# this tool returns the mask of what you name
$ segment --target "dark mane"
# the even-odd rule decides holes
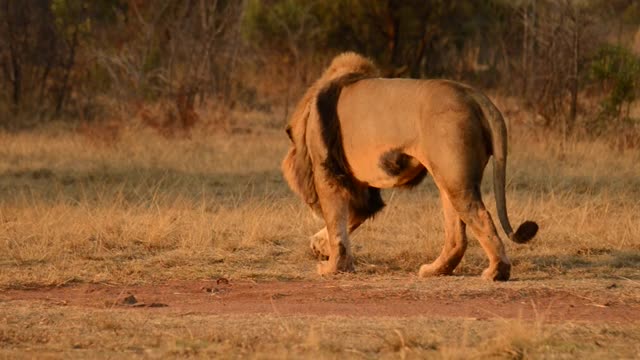
[[[365,78],[371,77],[358,73],[352,73],[336,79],[319,91],[316,102],[321,128],[322,138],[327,148],[327,157],[322,165],[329,175],[335,181],[337,186],[343,187],[350,194],[350,204],[356,216],[366,219],[373,216],[385,206],[380,194],[380,189],[368,186],[368,184],[360,182],[354,177],[344,151],[342,134],[337,109],[338,101],[343,88]]]

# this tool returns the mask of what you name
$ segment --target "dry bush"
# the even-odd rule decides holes
[[[147,103],[139,103],[135,112],[134,120],[157,131],[160,134],[166,137],[183,136],[189,137],[192,129],[200,120],[200,116],[195,111],[192,98],[185,94],[177,96],[175,103],[166,101],[156,102],[155,104]]]
[[[534,133],[539,142],[549,138],[566,143],[588,143],[593,142],[600,145],[604,144],[609,147],[608,151],[623,153],[640,149],[640,123],[631,121],[608,124],[596,124],[597,119],[593,116],[600,111],[602,96],[595,93],[586,92],[580,96],[579,116],[573,125],[571,133],[562,133],[545,125],[549,120],[540,114],[529,110],[526,102],[518,97],[508,96],[500,94],[492,94],[492,98],[505,117],[508,128],[512,128],[518,133],[518,137]],[[640,100],[630,104],[630,119],[638,118],[640,114]],[[510,138],[514,139],[516,135],[512,134]]]
[[[119,138],[122,126],[120,121],[113,119],[112,120],[108,120],[97,123],[92,123],[84,122],[79,125],[78,130],[79,133],[85,136],[88,142],[94,145],[104,145],[109,146],[115,144]]]
[[[330,58],[330,54],[317,53],[301,58],[296,58],[288,54],[284,55],[274,52],[263,51],[262,53],[252,54],[252,61],[246,63],[243,72],[239,74],[239,82],[250,88],[238,93],[238,102],[242,104],[249,109],[270,113],[276,122],[283,127],[297,102],[306,90],[321,73],[328,63]]]

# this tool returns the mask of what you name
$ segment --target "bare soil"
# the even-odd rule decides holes
[[[183,314],[259,314],[374,317],[379,316],[407,317],[418,316],[487,319],[496,318],[555,321],[581,321],[631,323],[640,321],[640,300],[610,296],[605,288],[600,291],[558,289],[539,287],[499,288],[483,287],[461,291],[437,287],[433,291],[427,283],[410,280],[371,284],[360,281],[329,280],[277,282],[230,281],[224,278],[215,280],[185,281],[172,281],[164,284],[127,286],[103,284],[83,284],[60,287],[0,290],[0,302],[9,301],[39,302],[52,306],[95,308],[129,308],[133,311],[164,312]],[[620,287],[612,283],[611,288]]]

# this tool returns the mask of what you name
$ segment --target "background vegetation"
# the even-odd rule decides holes
[[[625,130],[627,142],[637,142],[638,116],[632,105],[640,90],[640,5],[634,0],[529,0],[511,1],[375,0],[161,0],[155,1],[133,0],[0,0],[0,125],[11,128],[31,126],[57,119],[68,122],[105,121],[112,124],[135,120],[169,133],[188,129],[200,122],[219,130],[234,131],[233,109],[266,111],[276,116],[275,126],[283,123],[292,104],[332,56],[344,50],[354,50],[370,56],[384,69],[387,76],[423,77],[446,77],[464,81],[493,92],[517,97],[519,108],[529,111],[528,124],[552,129],[565,135]]]
[[[627,0],[0,0],[0,358],[165,358],[169,357],[234,358],[634,358],[640,351],[640,328],[634,315],[640,307],[640,107],[640,1]],[[417,279],[418,266],[437,258],[445,235],[437,190],[429,178],[412,192],[391,189],[382,193],[388,206],[375,220],[366,222],[352,238],[358,273],[322,280],[315,272],[316,261],[309,252],[307,237],[323,226],[284,184],[278,166],[289,144],[281,129],[295,101],[334,55],[349,49],[373,57],[387,76],[452,78],[470,83],[488,92],[506,116],[511,136],[507,190],[510,216],[515,224],[528,217],[540,223],[541,231],[529,246],[505,245],[513,264],[512,281],[496,284],[481,281],[478,277],[488,260],[472,236],[465,257],[452,277]],[[199,282],[212,283],[224,276],[234,284],[249,283],[352,287],[377,300],[375,289],[400,294],[435,294],[434,304],[492,298],[478,306],[478,318],[416,316],[279,315],[277,307],[290,301],[282,293],[262,294],[272,300],[273,313],[224,315],[188,310],[175,300],[164,309],[113,306],[122,299],[105,295],[104,306],[80,306],[83,295],[59,301],[48,299],[49,289],[110,289],[123,295],[133,287]],[[575,302],[592,315],[629,308],[628,322],[597,316],[587,322],[551,317],[551,306],[573,308]],[[534,309],[535,316],[509,319],[492,312],[502,304]],[[317,297],[317,303],[358,304],[358,298]],[[482,189],[487,206],[496,214],[489,175]],[[224,306],[223,300],[201,290],[189,300],[210,299],[212,306]],[[550,293],[561,304],[544,305]]]

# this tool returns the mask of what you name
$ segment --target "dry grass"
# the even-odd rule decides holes
[[[314,262],[308,251],[307,237],[322,226],[284,186],[278,166],[288,144],[284,134],[267,128],[250,135],[200,135],[195,130],[191,139],[167,139],[148,129],[120,129],[118,138],[104,142],[84,133],[48,130],[40,132],[0,134],[0,288],[18,288],[84,282],[128,284],[223,276],[235,279],[316,279]],[[326,358],[363,357],[522,358],[544,356],[571,357],[630,357],[638,353],[638,327],[618,325],[530,324],[517,321],[478,321],[435,319],[272,317],[169,316],[151,317],[122,310],[55,309],[27,304],[0,303],[0,357],[112,357],[124,352],[131,357],[161,357],[181,355],[273,358],[318,355]],[[541,233],[530,246],[506,245],[514,262],[513,277],[525,284],[542,284],[570,290],[586,279],[640,282],[640,151],[613,152],[605,143],[562,142],[551,137],[513,135],[509,168],[508,208],[513,223],[532,218],[541,224]],[[414,276],[420,264],[435,259],[442,245],[443,233],[439,199],[430,180],[412,192],[393,190],[384,193],[387,208],[353,237],[360,279],[373,282],[377,276]],[[487,261],[474,240],[456,273],[477,278]],[[486,203],[495,211],[489,175],[483,187]],[[624,296],[638,297],[636,288]]]
[[[530,324],[517,320],[491,321],[471,319],[431,319],[422,317],[407,319],[377,317],[367,318],[331,317],[282,317],[275,315],[231,316],[177,315],[152,315],[129,310],[101,310],[75,311],[65,308],[50,308],[32,304],[28,306],[0,304],[0,315],[6,325],[0,327],[0,357],[15,358],[165,358],[172,357],[277,359],[286,358],[394,358],[475,359],[578,358],[634,358],[639,350],[640,328],[630,325],[590,324]]]
[[[193,279],[223,274],[230,277],[285,278],[314,278],[313,263],[307,252],[307,236],[322,226],[285,187],[279,172],[279,163],[288,143],[280,132],[266,131],[258,135],[206,136],[183,139],[166,139],[149,130],[124,130],[119,140],[109,144],[97,143],[85,135],[61,132],[1,134],[0,165],[0,266],[0,286],[52,285],[75,281],[131,283],[171,279]],[[514,141],[509,167],[509,211],[514,224],[527,218],[538,220],[542,231],[531,246],[506,245],[516,265],[514,275],[522,279],[545,278],[561,274],[583,277],[618,276],[633,277],[640,262],[640,156],[638,152],[612,153],[605,144],[545,142],[531,138]],[[436,257],[442,245],[443,233],[439,201],[434,185],[428,180],[415,191],[392,190],[384,193],[388,206],[375,220],[366,224],[354,237],[360,270],[365,273],[414,273],[420,264]],[[474,241],[458,272],[467,275],[477,275],[486,264],[481,248]],[[494,208],[489,176],[484,185],[485,201]]]

